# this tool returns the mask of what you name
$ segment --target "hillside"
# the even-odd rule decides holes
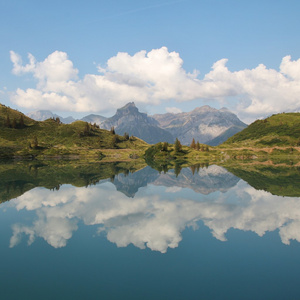
[[[229,138],[222,146],[250,147],[260,148],[265,147],[271,147],[280,146],[284,147],[289,146],[300,146],[300,113],[280,113],[282,114],[277,114],[263,120],[258,120],[256,121],[240,132]]]
[[[143,141],[134,137],[123,137],[106,130],[100,129],[96,126],[82,121],[77,121],[70,124],[62,124],[57,120],[49,119],[45,121],[35,121],[17,111],[0,104],[0,157],[31,156],[51,156],[90,155],[99,157],[103,156],[103,149],[123,150],[130,149],[134,152],[143,151],[148,145]]]

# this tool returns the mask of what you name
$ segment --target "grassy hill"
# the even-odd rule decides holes
[[[223,142],[222,146],[251,147],[261,148],[266,147],[276,147],[300,146],[300,113],[280,113],[282,114],[277,114],[263,120],[258,120],[253,123],[243,130],[230,138],[224,143]]]
[[[59,120],[48,119],[42,122],[35,121],[27,117],[22,113],[0,104],[0,157],[4,158],[20,156],[22,157],[27,156],[31,157],[34,156],[94,156],[102,157],[104,152],[109,154],[109,150],[117,151],[132,150],[125,152],[129,155],[137,155],[148,147],[147,143],[135,137],[121,136],[115,134],[110,131],[99,129],[99,127],[82,121],[77,121],[71,124],[61,124]]]

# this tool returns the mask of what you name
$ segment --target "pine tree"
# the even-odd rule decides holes
[[[5,126],[6,124],[6,127],[10,128],[11,126],[11,124],[9,116],[7,115],[6,121]]]
[[[117,136],[115,135],[112,137],[111,146],[112,149],[117,148]]]
[[[114,126],[112,126],[110,131],[111,131],[112,134],[115,134],[115,131]]]
[[[14,117],[12,124],[12,128],[16,129],[17,127],[16,117],[15,119]]]
[[[193,138],[192,142],[190,146],[190,148],[195,149],[196,147],[195,139]]]
[[[20,117],[19,124],[19,126],[21,129],[25,127],[24,118],[22,114]]]
[[[182,146],[179,140],[178,139],[177,137],[174,145],[175,151],[176,152],[180,152],[182,150]]]
[[[182,168],[181,167],[179,164],[175,164],[174,171],[174,172],[176,176],[176,179],[180,173]]]
[[[163,143],[162,151],[167,151],[168,149],[168,143],[166,142]]]
[[[200,149],[200,145],[199,141],[197,141],[196,148],[197,151],[201,150]]]
[[[193,176],[194,175],[196,168],[196,167],[197,166],[193,165],[191,166],[190,167],[190,168],[192,172]]]
[[[87,136],[90,134],[90,125],[87,123],[86,123],[84,131],[84,135]]]

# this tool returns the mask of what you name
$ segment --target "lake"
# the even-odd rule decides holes
[[[79,166],[67,163],[56,165],[41,163],[9,163],[0,165],[0,198],[2,202],[0,206],[1,288],[0,299],[299,299],[300,257],[300,226],[299,167],[246,166],[242,169],[230,168],[214,165],[200,165],[160,172],[148,166],[131,166],[127,169],[125,164],[115,164]]]

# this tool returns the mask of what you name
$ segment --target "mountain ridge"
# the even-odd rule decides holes
[[[130,102],[118,109],[112,117],[107,118],[100,115],[91,114],[82,118],[81,120],[93,124],[95,123],[104,129],[110,130],[113,126],[116,133],[122,135],[126,133],[142,139],[151,144],[164,141],[173,143],[177,137],[183,145],[188,145],[191,143],[193,138],[201,143],[205,143],[211,146],[216,146],[226,141],[226,139],[248,126],[240,120],[237,116],[224,107],[220,109],[213,108],[208,105],[197,107],[190,112],[157,114],[151,116],[139,111],[134,102]],[[64,124],[66,119],[55,114],[52,114],[55,118],[57,115]]]

